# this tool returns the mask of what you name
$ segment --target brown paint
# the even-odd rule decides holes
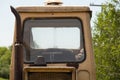
[[[66,18],[70,17],[69,18],[75,17],[78,18],[82,21],[84,34],[84,38],[86,53],[86,58],[84,62],[80,63],[79,64],[78,68],[76,69],[73,67],[71,68],[66,65],[68,64],[62,63],[64,64],[60,63],[52,64],[47,64],[47,66],[39,67],[40,66],[34,67],[28,65],[30,64],[24,64],[22,73],[24,72],[24,74],[22,80],[27,80],[28,78],[27,79],[27,74],[29,71],[33,72],[31,71],[39,72],[43,72],[41,71],[46,72],[48,71],[53,72],[57,72],[55,71],[62,72],[60,71],[68,72],[68,71],[72,72],[73,78],[72,76],[72,80],[83,80],[81,79],[88,80],[96,80],[95,75],[95,67],[94,56],[92,46],[91,28],[90,26],[91,12],[89,8],[87,7],[83,7],[75,6],[77,7],[69,6],[53,6],[49,7],[45,6],[40,6],[38,7],[21,7],[17,8],[18,13],[19,12],[21,19],[21,23],[22,21],[21,25],[23,25],[24,20],[26,20],[28,18],[54,18],[58,17],[63,18],[68,17]],[[13,62],[17,59],[14,56],[16,52],[16,50],[15,46],[13,48],[13,49],[11,65],[11,69],[10,80],[16,80],[13,78],[15,74],[14,71],[16,67],[17,66],[14,66],[15,63]],[[13,46],[14,44],[15,45],[16,37],[14,37],[14,39]],[[19,53],[23,54],[22,49]],[[16,36],[16,29],[14,35]],[[23,28],[23,26],[20,27]],[[73,71],[70,70],[72,69]],[[22,57],[21,59],[23,59]],[[84,75],[86,76],[83,76]]]

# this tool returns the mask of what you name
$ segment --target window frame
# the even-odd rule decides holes
[[[25,33],[24,33],[24,29],[25,29],[25,23],[27,20],[37,20],[37,19],[44,20],[44,19],[77,19],[78,21],[80,21],[81,26],[77,27],[80,28],[80,49],[84,48],[84,59],[81,60],[81,61],[78,61],[78,63],[80,63],[83,62],[86,59],[86,49],[85,50],[84,31],[83,31],[83,24],[82,24],[82,20],[79,18],[78,17],[62,17],[62,18],[61,17],[56,17],[54,18],[52,17],[52,18],[51,17],[48,18],[48,17],[47,18],[37,18],[35,17],[35,18],[28,18],[24,20],[24,22],[23,22],[23,38],[24,38],[24,35]],[[44,49],[32,49],[29,44],[30,44],[30,33],[27,34],[27,36],[28,38],[27,38],[27,41],[24,42],[24,47],[30,48],[28,49],[25,48],[25,50],[24,50],[24,56],[26,57],[25,53],[29,53],[29,56],[30,56],[30,52],[35,50],[44,50]],[[35,63],[31,61],[28,61],[24,58],[24,61],[25,63]],[[29,25],[28,32],[30,32],[32,26],[30,27]],[[57,62],[57,63],[69,63],[69,62]],[[26,42],[29,42],[26,44]],[[29,51],[26,51],[26,50],[29,50]],[[56,62],[53,62],[53,63],[56,63]],[[50,63],[50,62],[47,62]],[[81,47],[83,47],[81,48]],[[27,26],[28,27],[28,26]],[[24,39],[23,39],[24,40]],[[29,49],[30,49],[30,50]],[[71,63],[71,62],[70,63]]]

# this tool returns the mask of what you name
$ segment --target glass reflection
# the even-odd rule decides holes
[[[57,27],[59,28],[53,27],[45,27],[47,28],[43,27],[45,28],[41,27],[32,27],[31,32],[30,42],[31,48],[38,49],[42,49],[55,48],[70,49],[79,49],[80,47],[80,29],[77,27]]]

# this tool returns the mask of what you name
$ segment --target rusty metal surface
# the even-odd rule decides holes
[[[16,19],[16,29],[15,27],[16,33],[16,39],[13,46],[14,46],[14,59],[15,57],[14,61],[13,65],[14,63],[14,70],[13,68],[14,72],[13,74],[14,74],[13,80],[22,80],[23,75],[22,77],[23,73],[22,75],[23,65],[23,60],[22,47],[22,39],[21,26],[21,19],[19,13],[12,7],[11,6],[11,10],[14,15]]]
[[[21,19],[20,15],[17,11],[16,9],[11,6],[11,10],[15,17],[16,21],[16,29],[15,27],[16,31],[16,39],[15,43],[21,43],[22,41],[22,37],[21,24]]]
[[[72,73],[58,72],[32,72],[28,73],[28,80],[72,80]]]

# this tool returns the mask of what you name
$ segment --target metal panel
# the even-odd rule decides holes
[[[68,72],[70,73],[66,72],[68,73],[64,72],[29,72],[28,75],[28,80],[72,80],[72,73]]]

